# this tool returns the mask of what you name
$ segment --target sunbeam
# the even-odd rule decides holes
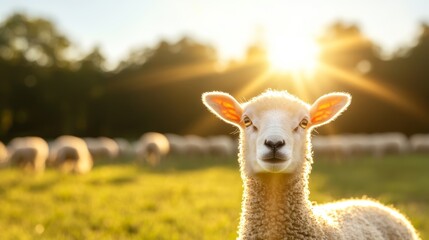
[[[391,88],[393,87],[383,86],[374,79],[369,79],[369,78],[360,76],[353,73],[328,64],[320,63],[320,71],[325,72],[329,74],[339,77],[335,78],[341,81],[363,90],[385,101],[398,107],[404,111],[412,114],[422,120],[429,121],[429,116],[426,110],[421,106],[415,102],[411,100],[409,96],[406,96],[397,89]]]
[[[134,74],[130,77],[126,79],[122,79],[121,81],[115,81],[109,86],[112,88],[125,88],[135,90],[139,90],[152,87],[163,85],[170,84],[174,82],[184,81],[198,77],[205,76],[216,72],[216,69],[213,63],[193,63],[191,64],[182,64],[178,66],[169,67],[165,67],[161,69],[157,68],[148,72],[142,72],[139,74]],[[127,84],[123,84],[126,80]]]
[[[271,70],[267,70],[263,72],[249,83],[241,89],[233,94],[237,99],[241,99],[256,93],[257,90],[261,89],[261,86],[271,77],[273,73]]]
[[[369,44],[369,43],[366,39],[359,35],[355,36],[349,36],[343,37],[340,39],[331,40],[323,42],[323,51],[333,51],[341,49],[342,50],[347,49],[351,49],[362,45]]]

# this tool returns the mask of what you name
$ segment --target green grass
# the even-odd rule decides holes
[[[0,239],[6,239],[231,239],[235,238],[239,218],[241,195],[241,182],[236,159],[173,159],[155,168],[137,166],[126,159],[122,161],[98,164],[91,173],[82,176],[65,175],[51,169],[38,176],[32,176],[15,169],[0,170]],[[366,196],[377,199],[386,204],[392,204],[410,218],[424,239],[429,238],[429,157],[419,156],[405,156],[380,159],[355,159],[341,163],[321,160],[315,162],[310,180],[311,200],[322,203],[342,198]]]

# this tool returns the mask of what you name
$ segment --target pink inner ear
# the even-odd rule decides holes
[[[342,98],[338,97],[330,97],[328,98],[323,100],[319,103],[317,104],[316,108],[313,112],[313,114],[311,117],[311,121],[313,124],[317,124],[328,120],[334,116],[337,111],[339,107],[339,105],[342,101]]]
[[[234,104],[230,102],[231,101],[227,98],[223,97],[216,97],[212,100],[219,105],[220,110],[220,114],[225,118],[231,121],[238,122],[239,122],[241,118]]]
[[[240,120],[239,116],[234,113],[230,113],[230,111],[228,110],[222,110],[222,114],[228,119],[231,120],[238,121]]]

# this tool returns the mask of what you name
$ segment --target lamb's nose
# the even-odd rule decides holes
[[[281,140],[274,141],[266,139],[264,142],[264,146],[265,145],[275,151],[276,150],[277,150],[285,145],[285,141],[283,139]]]

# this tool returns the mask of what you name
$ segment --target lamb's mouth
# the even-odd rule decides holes
[[[287,161],[287,158],[284,156],[280,154],[271,154],[268,156],[264,156],[261,160],[264,162],[274,164],[283,163]]]

